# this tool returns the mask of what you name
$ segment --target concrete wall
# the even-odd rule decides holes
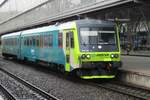
[[[113,6],[119,5],[125,3],[133,1],[134,0],[8,0],[4,5],[0,7],[0,34],[3,33],[7,33],[5,32],[16,30],[27,27],[28,26],[38,25],[39,24],[48,22],[53,21],[71,16],[77,15],[83,13],[90,12],[96,10],[107,8]]]

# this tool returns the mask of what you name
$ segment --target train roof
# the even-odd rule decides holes
[[[45,32],[52,31],[56,31],[60,29],[60,30],[65,29],[70,29],[78,27],[87,26],[100,26],[98,27],[105,26],[113,26],[114,24],[113,22],[100,20],[90,19],[84,19],[80,20],[77,20],[69,22],[63,23],[59,25],[54,25],[46,26],[38,28],[26,30],[25,31],[21,31],[13,33],[7,34],[8,35],[3,35],[2,38],[12,36],[16,36],[22,34],[22,35],[34,33]]]
[[[77,20],[69,22],[63,23],[59,25],[59,29],[69,29],[77,27],[86,26],[93,26],[91,25],[100,26],[109,26],[107,27],[112,26],[114,26],[114,22],[108,21],[99,20],[93,19],[80,19],[82,20]]]
[[[76,22],[77,26],[86,26],[93,25],[106,26],[113,26],[114,24],[114,22],[101,20],[91,19],[85,19],[81,20],[77,20]]]
[[[17,32],[11,33],[10,34],[2,35],[1,38],[11,37],[18,36],[21,34],[21,31]]]
[[[46,26],[38,28],[26,30],[22,32],[22,35],[34,33],[44,32],[53,31],[57,31],[58,29],[58,27],[54,25],[50,25],[52,26]]]
[[[1,38],[9,37],[12,36],[10,37],[14,36],[17,36],[21,34],[23,35],[27,34],[36,33],[43,32],[54,31],[58,30],[58,27],[54,25],[50,25],[52,26],[46,26],[38,28],[32,29],[27,30],[23,31],[16,32],[4,35],[1,36]]]

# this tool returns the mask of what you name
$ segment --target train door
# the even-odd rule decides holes
[[[18,56],[19,54],[18,58],[21,59],[21,54],[22,52],[21,53],[22,49],[21,51],[22,47],[22,43],[23,39],[22,41],[23,37],[21,36],[22,32],[21,31],[19,38],[17,39],[18,47]]]
[[[19,49],[20,54],[19,52],[20,56],[20,59],[24,60],[22,59],[24,59],[23,56],[23,52],[25,44],[25,37],[21,36],[20,35],[19,44],[20,42],[19,46],[20,50]]]
[[[71,63],[70,62],[73,56],[72,51],[72,47],[74,47],[74,43],[72,42],[74,41],[73,38],[73,31],[70,31],[66,32],[66,71],[70,71],[70,67]]]
[[[70,57],[70,40],[69,42],[70,38],[70,35],[69,34],[71,33],[67,32],[66,35],[66,71],[70,71],[70,63],[69,65]]]

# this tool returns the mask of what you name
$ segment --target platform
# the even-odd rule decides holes
[[[120,67],[119,75],[118,76],[121,81],[131,83],[137,85],[144,86],[142,87],[150,88],[150,57],[146,57],[134,56],[122,56],[121,59],[123,61],[123,65],[121,69]]]

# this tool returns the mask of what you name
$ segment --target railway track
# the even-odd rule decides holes
[[[102,88],[112,91],[122,94],[130,96],[135,98],[139,100],[150,100],[150,90],[145,88],[137,87],[139,86],[134,86],[130,84],[122,83],[118,81],[116,82],[117,81],[113,82],[115,81],[101,82],[102,83],[95,81],[83,80],[76,78],[72,77],[74,78],[71,78],[71,80],[75,81],[84,82],[82,83],[87,84],[98,87],[98,88]],[[54,75],[58,75],[59,74],[55,74],[56,73],[52,71],[51,73],[55,73],[54,74]]]
[[[39,94],[40,95],[39,100],[61,100],[59,98],[55,97],[55,96],[48,93],[33,85],[26,81],[22,79],[17,76],[16,76],[13,74],[1,68],[0,67],[0,71],[8,75],[9,76],[23,85],[27,87],[33,91]],[[5,88],[5,87],[1,85],[0,88],[2,88],[3,91],[6,96],[7,94],[8,99],[13,100],[17,100],[15,96],[10,92],[9,91],[9,90]]]
[[[150,97],[150,91],[141,89],[140,88],[130,87],[132,86],[128,87],[130,86],[121,85],[121,84],[107,83],[108,84],[103,85],[105,84],[99,84],[99,86],[112,90],[126,95],[132,96],[141,100],[141,99],[144,100],[148,100]]]
[[[120,93],[126,95],[133,97],[140,100],[150,100],[150,90],[148,89],[136,86],[133,86],[133,84],[131,85],[132,84],[122,83],[118,81],[119,82],[115,81],[112,81],[100,83],[98,82],[89,82],[88,80],[87,84],[93,85],[98,87],[106,89],[112,91]]]
[[[0,89],[4,94],[6,96],[8,100],[16,100],[16,99],[10,91],[9,93],[9,89],[8,91],[4,86],[0,85]]]

